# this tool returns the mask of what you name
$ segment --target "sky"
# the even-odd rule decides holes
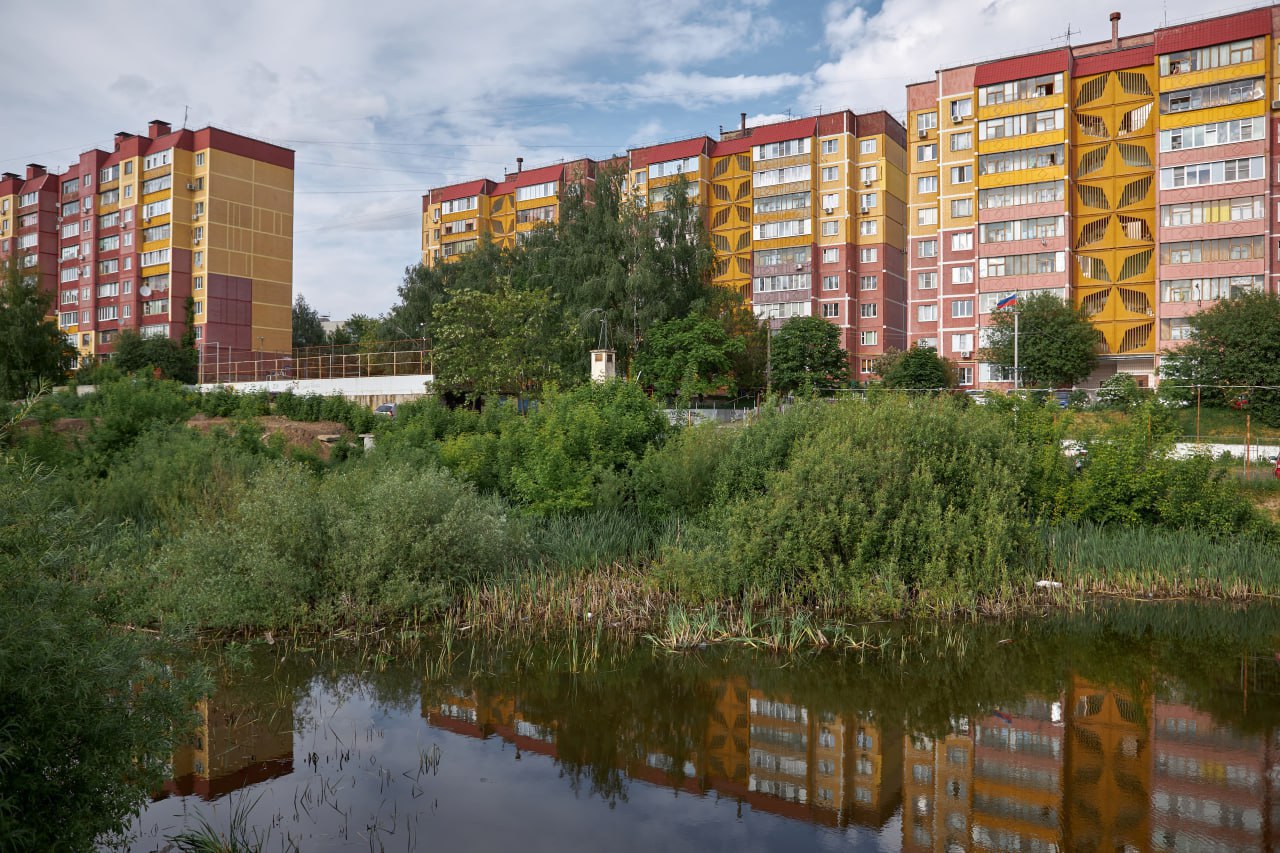
[[[0,170],[19,172],[30,161],[61,169],[91,147],[109,149],[118,130],[144,134],[151,118],[196,128],[212,125],[296,150],[294,292],[334,319],[385,313],[394,303],[406,267],[419,261],[421,197],[429,188],[481,176],[499,179],[523,155],[525,169],[584,156],[604,158],[636,146],[708,134],[736,125],[743,111],[752,125],[845,108],[860,112],[884,109],[903,119],[906,83],[931,79],[934,69],[1062,45],[1069,28],[1073,44],[1110,38],[1109,12],[1120,10],[1122,35],[1256,6],[1185,0],[865,0],[460,0],[311,0],[307,3],[249,0],[203,4],[0,0],[9,44],[0,56],[6,95],[0,130]]]

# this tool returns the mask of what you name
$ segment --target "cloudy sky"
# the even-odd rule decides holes
[[[394,0],[285,2],[256,0],[203,4],[118,1],[108,3],[7,1],[4,30],[14,34],[0,58],[6,96],[0,128],[0,170],[17,171],[30,161],[61,169],[88,147],[108,148],[119,130],[143,133],[153,117],[194,128],[214,125],[296,150],[295,291],[333,318],[382,313],[394,302],[404,267],[419,260],[421,195],[430,187],[476,176],[500,177],[522,154],[526,168],[578,156],[607,157],[630,147],[719,131],[747,111],[753,123],[847,107],[859,112],[883,108],[902,118],[905,83],[929,78],[937,67],[1060,45],[1069,24],[1075,44],[1108,38],[1110,11],[1122,11],[1124,34],[1245,7],[1183,0],[1076,0],[1070,4],[1035,0],[720,0]]]

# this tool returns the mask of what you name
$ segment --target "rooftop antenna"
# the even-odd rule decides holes
[[[1065,40],[1065,46],[1070,47],[1071,41],[1071,36],[1080,33],[1080,30],[1072,28],[1070,22],[1068,22],[1066,31],[1064,35],[1053,37],[1054,42],[1060,39]]]

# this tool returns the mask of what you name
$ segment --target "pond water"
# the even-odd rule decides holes
[[[1231,609],[1189,604],[1116,606],[1081,615],[959,625],[870,625],[864,650],[780,656],[739,647],[668,654],[643,640],[616,646],[590,634],[536,642],[515,638],[431,644],[381,655],[340,642],[287,650],[283,644],[220,651],[218,689],[200,705],[200,731],[173,759],[173,778],[138,817],[124,850],[165,850],[171,836],[206,822],[225,833],[233,823],[265,850],[891,850],[895,851],[1272,850],[1280,843],[1280,608]]]

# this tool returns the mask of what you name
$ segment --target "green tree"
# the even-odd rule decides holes
[[[1179,349],[1166,354],[1164,360],[1162,384],[1200,385],[1221,389],[1218,393],[1201,392],[1204,399],[1225,402],[1246,394],[1251,412],[1269,425],[1280,426],[1280,391],[1274,389],[1280,386],[1280,296],[1252,293],[1225,300],[1189,318],[1193,338]],[[1243,390],[1241,386],[1271,386]]]
[[[773,336],[771,344],[770,371],[772,388],[785,392],[792,392],[803,389],[833,388],[847,384],[849,377],[849,355],[840,345],[840,333],[838,328],[820,317],[796,317],[787,321]]]
[[[292,346],[296,348],[324,345],[327,341],[327,335],[323,327],[319,314],[310,306],[302,295],[297,295],[292,310]]]
[[[938,390],[953,387],[955,383],[954,369],[950,362],[940,357],[934,347],[917,347],[904,351],[890,351],[876,361],[875,371],[881,376],[884,386],[892,389],[915,390]]]
[[[1011,310],[1000,310],[993,313],[988,347],[984,351],[986,360],[1011,369],[1014,365],[1014,312],[1018,313],[1018,360],[1024,386],[1050,388],[1073,385],[1088,376],[1097,364],[1097,348],[1101,337],[1084,310],[1069,305],[1052,293],[1042,292],[1019,298],[1018,308]]]
[[[730,338],[718,320],[699,315],[690,315],[652,325],[645,337],[634,362],[638,377],[645,384],[651,384],[657,393],[665,397],[676,397],[685,405],[695,396],[710,393],[722,387],[734,388],[731,356],[746,349],[743,338]]]
[[[35,391],[43,381],[60,382],[75,362],[75,351],[54,320],[48,316],[51,303],[50,298],[40,288],[37,278],[25,276],[16,255],[4,265],[4,281],[0,285],[0,399],[11,400],[22,398]]]
[[[126,373],[151,374],[158,367],[163,377],[186,383],[197,382],[197,353],[168,338],[153,337],[143,338],[131,330],[124,330],[117,338],[112,361],[117,368]]]
[[[548,289],[522,291],[504,285],[492,293],[472,290],[456,291],[440,309],[435,336],[436,386],[442,390],[464,396],[473,402],[490,395],[536,392],[546,383],[559,380],[562,374],[561,364],[570,345],[568,320],[557,297]]]
[[[754,394],[766,388],[769,348],[769,327],[755,316],[750,307],[744,304],[739,294],[728,294],[730,302],[721,309],[719,319],[728,337],[742,341],[743,346],[730,354],[731,370],[739,394]]]

